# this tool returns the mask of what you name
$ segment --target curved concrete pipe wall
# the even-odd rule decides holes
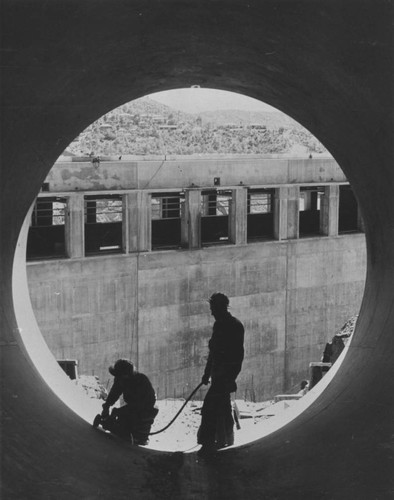
[[[393,490],[393,423],[394,287],[393,106],[392,2],[224,1],[79,1],[57,2],[12,0],[2,2],[2,124],[1,231],[2,455],[2,482],[4,498],[221,498],[387,498]],[[302,414],[283,429],[245,447],[221,453],[213,463],[196,463],[195,455],[163,454],[121,445],[92,430],[87,423],[74,414],[50,390],[31,361],[21,338],[13,300],[12,275],[14,254],[23,220],[52,164],[70,142],[87,125],[112,108],[150,92],[194,85],[237,91],[262,100],[286,112],[312,131],[328,148],[343,169],[354,188],[364,215],[368,250],[368,266],[366,290],[356,332],[346,358],[322,395]]]

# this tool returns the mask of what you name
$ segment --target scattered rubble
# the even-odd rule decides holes
[[[197,433],[201,420],[200,412],[203,401],[190,401],[186,406],[175,422],[166,430],[162,433],[150,437],[150,442],[148,447],[156,450],[171,451],[191,451],[197,447]],[[240,423],[241,429],[235,431],[235,444],[239,444],[249,442],[254,440],[258,434],[258,429],[263,422],[271,416],[264,413],[265,409],[273,405],[273,401],[268,401],[255,403],[242,400],[236,400],[235,402],[239,412]],[[184,403],[184,399],[157,400],[157,405],[159,409],[159,413],[152,428],[152,432],[158,431],[166,426],[175,415]],[[277,412],[271,412],[273,415]]]
[[[335,335],[336,337],[340,337],[343,341],[346,346],[347,341],[348,342],[352,335],[354,331],[358,317],[358,315],[355,315],[349,319]]]
[[[104,387],[99,381],[99,379],[97,376],[81,375],[75,380],[76,385],[82,389],[86,393],[89,398],[96,399],[105,400],[107,396],[107,391]]]

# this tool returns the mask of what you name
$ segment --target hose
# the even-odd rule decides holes
[[[163,428],[161,430],[149,433],[149,435],[155,435],[160,433],[164,431],[170,427],[174,421],[175,421],[186,405],[190,400],[193,396],[200,388],[204,384],[201,382],[193,391],[189,396],[185,402],[171,421]]]

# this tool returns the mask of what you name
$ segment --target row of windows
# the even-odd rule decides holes
[[[84,195],[84,252],[86,256],[104,253],[119,253],[123,251],[124,200],[122,195]],[[29,230],[27,248],[27,259],[35,259],[67,256],[66,245],[66,224],[68,201],[66,197],[46,197],[37,199],[33,211]],[[184,192],[177,193],[152,193],[151,198],[151,249],[155,250],[188,247],[188,241],[182,241],[182,222],[185,216],[186,205]],[[233,203],[232,190],[202,190],[199,221],[199,230],[201,246],[230,244],[230,217]],[[246,221],[248,242],[274,239],[275,189],[249,189],[247,193]],[[320,214],[324,192],[324,187],[306,187],[300,189],[299,202],[299,237],[321,235],[321,219]],[[342,233],[359,230],[358,206],[350,186],[340,186],[338,232]]]

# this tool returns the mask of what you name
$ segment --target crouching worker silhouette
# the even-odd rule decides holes
[[[128,440],[132,440],[134,444],[145,445],[149,442],[148,436],[155,418],[159,410],[155,407],[156,397],[155,392],[147,376],[135,370],[133,365],[129,360],[121,359],[109,368],[109,372],[115,377],[112,387],[104,404],[100,422],[104,429],[108,430],[122,438]],[[109,410],[117,401],[122,394],[125,405],[118,408],[114,408],[110,415]]]
[[[214,293],[209,300],[211,312],[215,319],[212,336],[209,342],[209,354],[205,370],[202,379],[202,383],[207,385],[211,379],[211,385],[205,397],[201,412],[202,418],[196,441],[202,446],[198,453],[200,455],[208,455],[214,453],[217,449],[232,445],[234,441],[234,422],[232,414],[231,398],[230,394],[237,390],[236,379],[241,370],[244,354],[244,328],[241,322],[228,312],[229,300],[227,296],[221,293]]]

